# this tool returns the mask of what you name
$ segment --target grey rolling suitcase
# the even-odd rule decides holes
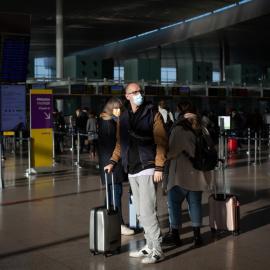
[[[217,194],[216,189],[216,182],[215,185],[215,193],[209,196],[208,200],[209,204],[209,222],[212,232],[221,231],[228,231],[232,232],[233,236],[239,235],[241,233],[240,226],[240,205],[238,196],[229,194],[226,194],[225,179],[224,164],[224,160],[220,159],[218,160],[222,162],[223,178],[223,194]]]
[[[107,178],[107,173],[105,173],[106,193],[106,206],[96,207],[90,210],[90,222],[89,237],[90,251],[94,256],[96,253],[102,253],[106,258],[108,253],[111,253],[117,250],[119,254],[121,251],[121,228],[120,213],[118,209],[115,204],[115,193],[114,188],[113,175],[112,174],[113,196],[113,207],[109,205],[108,187]]]

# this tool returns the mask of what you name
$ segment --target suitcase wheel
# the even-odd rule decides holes
[[[95,255],[95,251],[91,251],[91,253],[94,257]]]
[[[213,228],[211,228],[212,233],[216,233],[217,230]]]
[[[107,252],[104,252],[104,256],[106,259],[107,255]]]
[[[121,252],[121,248],[119,247],[117,250],[119,255]]]

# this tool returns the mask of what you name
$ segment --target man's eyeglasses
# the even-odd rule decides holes
[[[139,93],[143,94],[143,91],[141,90],[137,90],[139,91],[134,91],[130,93],[127,93],[127,95],[138,95]]]

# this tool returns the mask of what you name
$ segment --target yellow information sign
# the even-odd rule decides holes
[[[35,90],[31,89],[30,94],[31,92],[31,156],[32,158],[31,163],[32,167],[53,166],[53,130],[52,107],[52,90],[36,89]]]
[[[32,158],[31,163],[32,167],[34,167],[53,166],[53,133],[52,129],[32,129],[31,132],[31,156]]]

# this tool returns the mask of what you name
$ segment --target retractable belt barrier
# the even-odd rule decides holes
[[[253,130],[249,129],[243,130],[226,130],[223,132],[218,134],[219,139],[218,140],[218,147],[219,159],[224,159],[225,161],[225,167],[228,167],[228,151],[228,140],[231,139],[235,139],[240,140],[240,143],[243,143],[244,140],[248,146],[246,153],[250,158],[251,154],[251,141],[254,141],[254,155],[253,162],[249,162],[249,164],[254,165],[261,164],[261,152],[262,148],[261,145],[262,141],[268,141],[268,145],[269,145],[270,139],[270,129],[258,130]],[[219,161],[217,168],[216,166],[216,169],[221,169],[221,165]],[[244,136],[240,136],[236,134],[238,133],[245,134]],[[268,134],[268,137],[264,135]],[[263,135],[266,137],[261,136]],[[258,159],[259,156],[259,161]]]
[[[5,141],[7,138],[11,138],[13,143],[12,149],[13,149],[15,155],[15,148],[16,150],[15,143],[16,139],[18,141],[28,141],[28,169],[30,173],[31,167],[31,138],[29,137],[25,138],[12,136],[13,137],[9,136],[5,136],[4,134],[3,139],[3,146],[2,143],[1,144],[1,149],[2,147],[4,148],[5,142]],[[3,155],[3,159],[4,157],[4,155],[5,149],[2,149],[1,150]],[[1,165],[2,167],[2,164]]]
[[[29,137],[25,138],[12,136],[7,136],[3,135],[3,142],[1,143],[3,150],[2,148],[2,153],[4,153],[6,149],[10,149],[11,148],[14,153],[16,149],[15,145],[15,141],[28,141],[28,168],[30,172],[31,166],[31,138]],[[89,132],[76,132],[78,133],[72,132],[63,132],[59,131],[61,132],[53,132],[53,135],[70,136],[72,141],[70,150],[73,152],[74,148],[74,137],[77,136],[77,162],[74,162],[75,165],[79,166],[80,162],[80,136],[89,137],[93,137],[97,138],[98,134],[97,133]],[[53,136],[53,161],[55,165],[55,136]],[[2,154],[2,155],[4,159],[4,154]]]
[[[61,132],[53,132],[54,135],[57,135],[70,136],[72,141],[71,142],[71,147],[70,149],[73,153],[74,149],[74,138],[76,135],[77,139],[77,161],[73,163],[75,164],[73,165],[77,165],[79,168],[80,160],[80,137],[93,137],[97,138],[98,136],[98,134],[94,132],[63,132],[59,131]],[[55,136],[53,136],[53,155],[54,165],[55,163]]]

